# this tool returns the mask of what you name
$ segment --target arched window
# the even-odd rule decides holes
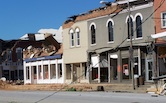
[[[96,30],[95,25],[91,25],[91,30],[90,28],[91,32],[91,44],[96,44]]]
[[[70,46],[73,47],[74,45],[74,31],[71,29],[69,33],[70,33]]]
[[[79,28],[76,28],[75,32],[76,34],[76,45],[79,46],[80,46],[80,32]]]
[[[140,16],[137,16],[136,19],[136,38],[141,38],[142,36],[142,21]]]
[[[128,39],[130,39],[130,36],[131,34],[133,39],[133,32],[134,34],[133,27],[133,21],[131,17],[129,17],[127,21],[128,31]]]
[[[109,42],[114,41],[114,37],[113,28],[113,24],[110,20],[108,23],[108,40]]]

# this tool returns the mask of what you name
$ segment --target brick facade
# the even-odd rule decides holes
[[[161,15],[162,12],[166,12],[166,5],[165,7],[166,3],[166,2],[163,2],[163,0],[154,0],[154,9],[156,10],[157,8],[157,10],[154,14],[154,19],[155,23],[156,27],[155,25],[156,31],[156,33],[158,33],[166,31],[166,28],[162,28],[161,25],[161,18],[162,20]],[[162,5],[160,4],[163,3]]]

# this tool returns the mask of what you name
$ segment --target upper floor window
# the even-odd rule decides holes
[[[16,48],[17,58],[19,60],[23,59],[22,58],[22,48]]]
[[[70,33],[70,46],[73,47],[74,47],[74,32],[71,28]]]
[[[114,41],[114,36],[113,25],[113,21],[109,21],[108,24],[108,41],[110,42]]]
[[[166,28],[166,12],[162,13],[161,14],[161,18],[162,28]]]
[[[142,36],[142,21],[140,16],[137,16],[136,19],[136,38],[141,38]]]
[[[75,30],[76,34],[76,45],[79,46],[80,46],[80,30],[78,28]]]
[[[96,44],[96,29],[94,24],[93,23],[90,27],[91,33],[91,44]]]
[[[128,34],[128,38],[129,40],[131,35],[132,37],[133,39],[133,32],[134,34],[133,25],[133,21],[132,17],[129,17],[127,21]]]
[[[7,50],[7,59],[8,61],[12,61],[12,51],[11,50]]]

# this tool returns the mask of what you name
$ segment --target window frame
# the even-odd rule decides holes
[[[90,34],[91,38],[90,36],[91,40],[91,46],[96,45],[96,27],[95,23],[91,23],[90,27],[89,25]],[[91,30],[93,29],[94,31]],[[92,27],[93,27],[94,28],[92,28]]]
[[[21,60],[23,56],[22,51],[23,49],[19,47],[20,48],[16,48],[17,60]]]
[[[162,12],[161,15],[161,28],[166,28],[166,12]],[[163,13],[165,15],[165,19],[163,15]],[[164,24],[165,24],[165,25],[164,26]]]
[[[26,66],[26,80],[30,80],[30,67],[28,66]]]
[[[142,38],[143,37],[143,33],[142,33],[143,31],[142,31],[142,17],[139,15],[136,16],[135,21],[136,21],[136,37],[138,39],[138,38]],[[137,21],[138,20],[138,16],[140,18],[139,21]],[[140,23],[141,20],[141,23]],[[141,31],[141,34],[140,34]],[[140,36],[141,35],[141,36]]]
[[[73,29],[70,29],[69,33],[70,37],[70,46],[72,49],[75,45],[74,34],[74,33]]]
[[[113,43],[114,42],[114,23],[112,19],[110,19],[107,21],[106,27],[107,27],[108,30],[108,41],[109,43]],[[110,23],[112,24],[110,29],[110,25],[109,25]],[[111,29],[111,30],[110,30]],[[111,32],[110,31],[111,31]],[[112,37],[112,38],[111,37]]]
[[[8,61],[12,61],[12,52],[9,48],[9,50],[7,50],[7,59]]]
[[[134,20],[132,15],[131,15],[129,16],[128,16],[126,20],[127,28],[127,40],[130,40],[131,39],[130,36],[130,32],[132,34],[132,38],[133,40],[134,38]],[[129,18],[130,20],[131,18],[132,22],[130,21],[132,24],[131,26],[133,27],[129,28]],[[131,28],[131,32],[130,30]]]
[[[75,32],[76,38],[76,46],[79,47],[80,45],[80,32],[79,28],[76,28]]]

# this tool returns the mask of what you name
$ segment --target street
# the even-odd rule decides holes
[[[127,93],[120,93],[102,92],[63,92],[45,91],[8,91],[0,90],[0,103],[166,103],[166,97],[164,96],[153,97],[149,94],[145,94]]]

